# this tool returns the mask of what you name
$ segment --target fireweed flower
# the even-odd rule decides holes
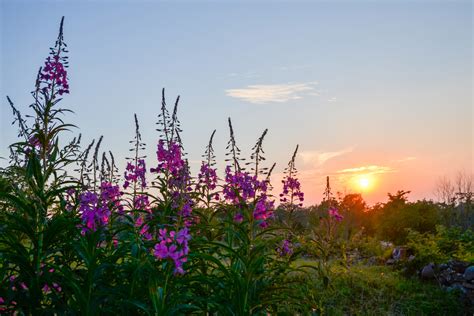
[[[47,285],[49,284],[44,284],[43,289],[42,287],[42,292],[45,294],[47,294],[51,292],[51,288]]]
[[[162,260],[171,259],[173,262],[175,267],[174,270],[175,274],[184,274],[183,264],[187,261],[187,256],[189,252],[188,242],[191,238],[188,228],[185,227],[177,232],[173,231],[168,232],[166,228],[159,230],[158,241],[154,248],[154,256],[158,259]]]
[[[149,198],[148,196],[143,194],[138,194],[140,195],[136,195],[134,199],[134,208],[136,209],[145,210],[149,212],[151,212],[150,201],[149,203]]]
[[[337,209],[333,207],[330,207],[328,211],[329,212],[329,216],[334,219],[338,222],[342,221],[343,220],[343,216],[339,213]]]
[[[242,222],[243,220],[243,215],[242,213],[238,213],[234,216],[233,220],[238,223]]]
[[[255,197],[256,187],[259,183],[255,176],[251,176],[249,173],[239,171],[232,173],[231,167],[227,166],[225,170],[225,181],[226,183],[223,189],[224,198],[228,201],[235,205],[239,205],[246,202]]]
[[[281,245],[277,248],[277,252],[279,256],[283,257],[284,256],[290,256],[292,255],[294,251],[293,249],[293,245],[291,241],[287,239],[286,239],[282,241]]]
[[[180,171],[185,167],[185,163],[181,155],[181,149],[180,145],[174,142],[170,142],[168,146],[165,146],[165,141],[159,140],[156,153],[159,164],[158,164],[157,168],[152,168],[150,172],[167,172],[173,176],[178,176]]]
[[[144,224],[144,220],[143,216],[139,216],[135,222],[135,227],[140,228],[139,234],[146,240],[151,240],[152,238],[152,236],[149,231],[149,226],[148,224]]]
[[[263,194],[257,202],[254,210],[253,215],[256,220],[261,220],[260,227],[264,228],[268,226],[267,220],[273,215],[274,205],[274,201],[269,201],[267,195]]]
[[[79,198],[80,203],[79,208],[84,226],[81,233],[84,234],[89,231],[95,231],[99,228],[107,225],[112,211],[116,210],[120,213],[123,212],[123,206],[121,203],[120,198],[122,194],[119,189],[119,187],[108,182],[102,182],[100,188],[100,195],[93,192],[87,191],[81,194]]]
[[[145,162],[143,159],[139,159],[136,165],[135,165],[130,162],[127,163],[126,170],[124,175],[125,179],[125,182],[123,186],[124,189],[128,188],[131,183],[137,183],[140,187],[142,190],[146,188],[147,185],[145,176],[146,174],[146,167]]]
[[[61,292],[62,290],[61,286],[60,286],[56,283],[53,282],[52,284],[54,289],[58,292]]]
[[[269,201],[266,192],[268,188],[268,181],[258,181],[257,176],[253,176],[246,172],[237,171],[233,173],[230,166],[227,166],[225,170],[226,174],[225,178],[226,184],[224,185],[223,192],[224,198],[233,205],[240,207],[244,204],[255,202],[253,213],[254,220],[260,220],[260,226],[263,228],[267,227],[267,220],[273,215],[274,205],[274,201]],[[239,222],[243,221],[243,215],[239,213],[234,216],[234,221]]]
[[[51,56],[47,57],[43,68],[40,74],[40,78],[43,84],[43,91],[46,91],[55,88],[59,95],[63,95],[65,93],[69,93],[69,86],[66,69],[63,63],[64,62],[64,58],[60,56],[60,51],[59,51]]]
[[[217,179],[218,181],[216,169],[211,167],[206,163],[203,162],[201,166],[200,171],[198,175],[198,184],[196,185],[196,189],[198,189],[204,186],[208,188],[209,190],[213,190],[216,189],[217,185]]]
[[[297,178],[288,176],[283,179],[282,181],[283,185],[283,190],[281,194],[280,195],[280,202],[285,203],[292,203],[297,202],[298,206],[302,206],[302,202],[304,201],[304,194],[301,190],[301,186],[299,181]]]

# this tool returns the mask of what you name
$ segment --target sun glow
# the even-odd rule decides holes
[[[371,189],[373,185],[373,179],[369,176],[365,175],[361,175],[355,179],[356,185],[359,189],[363,191],[367,191]]]

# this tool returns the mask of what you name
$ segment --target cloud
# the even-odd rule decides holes
[[[394,160],[393,161],[393,162],[400,163],[402,163],[415,160],[417,159],[417,157],[411,156],[403,158],[400,159]]]
[[[273,102],[281,103],[286,101],[300,99],[304,96],[308,95],[310,92],[314,93],[317,82],[308,82],[304,83],[293,83],[269,85],[250,85],[245,88],[237,89],[230,89],[226,90],[226,95],[256,104],[261,104]]]
[[[351,147],[346,148],[336,151],[329,151],[325,152],[317,151],[304,151],[300,153],[299,154],[299,155],[302,159],[304,164],[310,164],[314,166],[318,166],[323,164],[327,161],[336,157],[349,153],[353,151],[355,147],[353,146]]]
[[[350,174],[357,173],[376,174],[382,174],[386,173],[395,172],[393,168],[385,166],[371,165],[367,166],[364,166],[345,169],[343,169],[336,172],[339,174]]]

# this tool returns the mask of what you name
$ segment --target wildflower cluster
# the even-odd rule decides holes
[[[158,164],[157,168],[151,168],[151,172],[164,172],[168,173],[172,177],[179,177],[181,172],[185,165],[185,163],[181,156],[181,148],[179,144],[172,141],[167,143],[163,140],[159,140],[156,153],[159,164]]]
[[[124,175],[125,181],[123,187],[125,190],[129,187],[131,183],[137,183],[140,187],[143,190],[147,185],[145,176],[146,172],[146,167],[145,160],[143,159],[139,159],[136,165],[130,162],[127,163],[126,170]]]
[[[289,205],[291,208],[295,204],[300,207],[304,204],[301,203],[304,201],[304,194],[301,190],[301,185],[299,181],[296,177],[297,171],[295,167],[295,163],[296,155],[298,150],[298,146],[297,146],[291,160],[288,164],[288,166],[285,171],[286,175],[282,181],[283,187],[282,193],[280,195],[280,202]]]
[[[47,57],[45,64],[40,74],[40,78],[46,86],[43,87],[43,92],[56,86],[59,95],[63,95],[65,93],[69,93],[69,85],[67,77],[67,72],[60,58],[59,54]]]
[[[47,57],[45,62],[44,67],[40,68],[40,72],[38,73],[37,84],[37,91],[41,91],[46,96],[53,99],[57,93],[58,95],[69,94],[69,82],[67,77],[68,57],[64,54],[68,52],[66,48],[67,46],[63,39],[63,23],[64,19],[62,19],[60,26],[59,34],[54,47],[50,51],[50,56]]]
[[[2,188],[0,212],[4,234],[0,234],[0,257],[8,261],[0,289],[0,313],[14,311],[19,314],[66,313],[94,313],[98,307],[111,311],[137,313],[133,306],[158,315],[198,312],[201,307],[205,314],[219,314],[239,310],[242,300],[238,297],[245,295],[248,301],[238,314],[273,312],[273,307],[261,304],[261,293],[274,292],[283,272],[288,271],[290,265],[275,267],[272,261],[275,257],[275,241],[286,238],[276,250],[280,256],[291,256],[294,250],[289,237],[281,237],[266,228],[275,211],[275,202],[270,194],[270,171],[261,165],[265,159],[262,145],[267,129],[252,149],[251,162],[245,163],[236,144],[230,118],[229,123],[231,138],[228,144],[230,166],[225,167],[225,180],[219,183],[212,144],[213,132],[197,177],[192,179],[181,141],[177,109],[178,97],[172,115],[168,114],[164,100],[159,121],[161,135],[157,145],[155,168],[147,169],[146,156],[140,154],[144,148],[135,114],[136,133],[132,142],[134,155],[127,158],[125,170],[120,179],[111,151],[99,152],[103,137],[93,141],[82,151],[77,140],[62,148],[58,134],[71,127],[55,116],[68,110],[55,107],[60,101],[56,96],[70,93],[61,21],[60,32],[55,46],[38,75],[32,108],[36,113],[34,129],[25,127],[20,115],[12,105],[25,140],[17,145],[23,153],[29,150],[29,154],[12,168],[0,170]],[[304,196],[292,168],[283,191],[302,200]],[[216,304],[202,304],[204,295],[211,296],[209,302],[233,301],[225,312]],[[77,176],[67,174],[71,163],[78,163]],[[199,236],[193,246],[194,256],[190,255],[190,242],[192,234]],[[182,275],[186,269],[191,271],[189,278],[172,278],[171,274]],[[147,171],[154,173],[156,177],[147,184]],[[234,288],[245,282],[250,290]],[[244,171],[243,165],[253,165],[250,172]],[[185,267],[189,257],[197,261]],[[221,216],[220,211],[229,211],[229,216]],[[245,272],[250,266],[254,272],[250,275]],[[226,285],[209,289],[212,284]],[[16,185],[17,178],[25,181]],[[198,261],[203,270],[196,269]],[[130,298],[126,304],[122,297]],[[32,251],[24,252],[25,246]],[[42,204],[36,207],[36,200]]]
[[[187,256],[189,252],[188,242],[191,238],[189,231],[187,227],[186,227],[178,231],[169,231],[165,228],[159,230],[159,238],[158,236],[159,243],[156,244],[154,250],[154,254],[157,258],[162,259],[171,259],[174,263],[174,272],[177,274],[184,274],[183,265],[187,260]]]
[[[84,234],[87,232],[96,230],[107,225],[112,211],[116,210],[119,212],[123,212],[123,207],[120,200],[122,194],[117,186],[107,182],[102,182],[100,188],[100,193],[98,194],[94,192],[88,191],[83,192],[79,197],[79,208],[84,226],[83,227],[81,233]]]
[[[207,163],[203,162],[201,166],[200,171],[198,175],[198,183],[196,186],[197,191],[201,186],[205,186],[206,187],[210,190],[215,190],[217,186],[217,183],[218,179],[216,169],[211,167]]]
[[[286,239],[282,241],[281,245],[277,248],[277,252],[279,256],[283,257],[284,256],[290,256],[292,255],[294,251],[293,249],[293,245],[291,241],[287,239]]]
[[[225,199],[232,204],[238,207],[255,202],[253,214],[254,220],[261,220],[260,227],[267,227],[267,220],[272,216],[274,208],[274,201],[270,201],[267,194],[268,185],[268,181],[264,180],[258,180],[257,176],[253,176],[246,172],[240,171],[232,172],[231,167],[227,166],[225,170],[225,184],[223,190],[223,194]],[[239,222],[239,221],[243,220],[243,215],[239,213],[235,215],[234,220]]]
[[[299,180],[296,178],[290,177],[286,177],[283,181],[282,179],[283,186],[283,190],[279,197],[281,197],[280,201],[283,203],[296,200],[299,201],[298,205],[302,207],[302,203],[304,200],[304,194],[301,190],[301,186]]]
[[[335,207],[330,207],[328,210],[329,216],[338,222],[342,221],[343,219],[343,217]]]

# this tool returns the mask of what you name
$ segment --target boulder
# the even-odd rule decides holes
[[[465,280],[468,281],[470,281],[474,280],[474,266],[472,266],[468,267],[464,272],[464,276],[463,274]]]
[[[450,260],[448,263],[448,264],[452,269],[458,273],[464,273],[466,269],[469,265],[469,263],[461,261],[455,260]]]
[[[407,258],[407,254],[408,250],[407,247],[397,247],[393,250],[392,254],[392,258],[397,261],[399,260],[403,260]]]
[[[435,265],[431,263],[427,265],[421,270],[421,277],[424,279],[431,279],[435,277],[434,266]]]

